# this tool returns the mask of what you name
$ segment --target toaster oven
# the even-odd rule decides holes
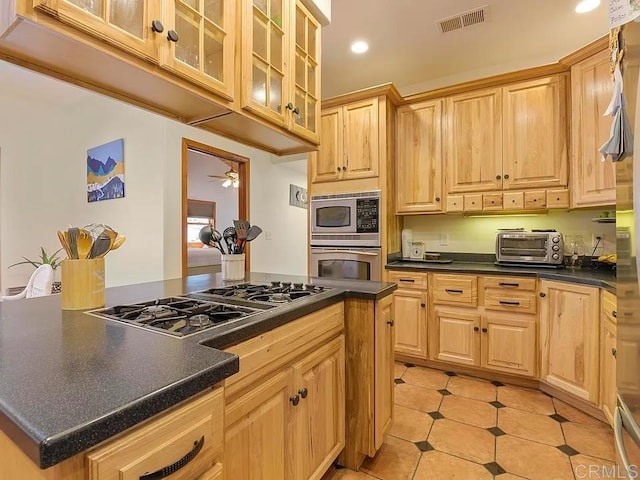
[[[535,231],[531,232],[521,231],[506,231],[497,233],[496,242],[496,259],[498,263],[505,264],[535,264],[555,266],[559,266],[563,264],[563,256],[564,248],[563,237],[561,233],[554,231]]]

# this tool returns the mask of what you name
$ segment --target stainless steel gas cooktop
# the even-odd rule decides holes
[[[161,333],[183,338],[213,328],[247,318],[265,311],[282,306],[331,289],[311,284],[272,282],[269,284],[244,284],[210,289],[181,296],[169,297],[141,303],[114,306],[90,312],[96,316]]]

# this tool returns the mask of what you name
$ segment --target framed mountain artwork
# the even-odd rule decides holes
[[[121,198],[125,197],[124,163],[124,139],[118,139],[103,145],[92,148],[87,151],[87,196],[88,202],[94,202],[111,199]]]

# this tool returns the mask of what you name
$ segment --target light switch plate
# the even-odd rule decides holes
[[[289,205],[301,208],[306,209],[308,204],[307,200],[307,189],[290,183],[290,194]]]

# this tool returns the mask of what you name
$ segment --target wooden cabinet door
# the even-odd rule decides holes
[[[375,323],[374,332],[375,342],[374,365],[374,386],[375,390],[374,397],[374,439],[375,451],[382,446],[384,436],[390,427],[393,420],[394,390],[394,356],[393,352],[394,346],[395,322],[393,318],[393,296],[388,296],[376,303],[375,312]]]
[[[234,64],[236,5],[235,0],[163,0],[163,19],[165,27],[176,32],[178,36],[178,41],[167,41],[165,36],[162,59],[163,67],[169,69],[195,83],[220,95],[228,100],[233,100],[234,90]]]
[[[290,83],[289,63],[290,45],[290,2],[286,0],[242,0],[242,43],[241,47],[242,69],[242,107],[268,120],[273,124],[284,127],[286,122],[285,117],[285,107],[290,106],[287,111],[293,110],[293,106],[289,105]]]
[[[394,352],[426,360],[427,356],[427,321],[426,316],[427,296],[426,292],[416,290],[401,289],[394,291],[394,309],[393,318],[395,325],[395,341]]]
[[[226,407],[225,412],[225,443],[224,478],[238,480],[271,479],[294,479],[288,456],[292,453],[290,422],[291,410],[295,408],[289,400],[292,389],[291,373],[290,369],[273,377]]]
[[[442,100],[437,100],[401,107],[397,113],[397,142],[396,175],[397,213],[417,213],[441,211],[443,207],[442,194],[442,167],[443,163],[441,146],[442,138],[441,134]]]
[[[608,319],[604,313],[601,318],[601,349],[600,353],[601,357],[600,376],[600,399],[602,410],[610,424],[613,425],[613,417],[616,406],[616,331],[615,324]]]
[[[320,118],[321,130],[321,141],[318,153],[313,155],[311,162],[311,182],[314,183],[336,181],[341,177],[342,171],[342,167],[345,166],[343,148],[344,134],[343,111],[342,107],[334,108],[323,110]]]
[[[542,280],[541,285],[540,343],[542,354],[541,379],[570,393],[593,403],[598,403],[599,339],[599,288]]]
[[[616,201],[616,178],[615,165],[608,159],[602,163],[599,148],[609,139],[612,117],[602,116],[611,100],[614,85],[610,71],[609,51],[605,50],[571,67],[572,127],[572,141],[571,170],[573,206],[587,206],[614,205]]]
[[[291,56],[292,60],[293,78],[292,85],[293,91],[291,95],[293,106],[292,124],[290,128],[297,134],[317,143],[319,139],[317,121],[320,117],[320,67],[321,43],[320,39],[321,25],[299,0],[296,3],[293,42]]]
[[[557,75],[550,77],[514,84],[503,88],[503,188],[508,190],[541,187],[567,186],[567,162],[566,75]]]
[[[158,50],[159,42],[166,39],[167,29],[165,24],[162,33],[152,30],[152,22],[156,19],[158,27],[161,23],[160,19],[161,5],[159,0],[33,0],[34,8],[55,16],[59,20],[126,51],[145,58],[153,62],[158,62]]]
[[[462,309],[436,308],[434,317],[435,335],[435,350],[432,354],[432,359],[465,365],[480,366],[480,325],[481,321],[480,314],[475,313],[475,309]]]
[[[345,446],[345,353],[344,336],[341,336],[308,356],[293,367],[294,375],[294,395],[299,397],[297,405],[292,408],[294,426],[292,452],[295,465],[295,474],[293,478],[297,480],[320,479]],[[285,478],[276,476],[263,476],[262,478]]]
[[[378,129],[378,98],[348,104],[343,107],[344,131],[344,157],[346,169],[343,173],[343,179],[353,179],[377,177],[379,170],[379,157],[378,144],[379,140]]]
[[[446,139],[446,151],[447,193],[502,190],[502,160],[503,156],[502,135],[502,95],[500,89],[489,89],[455,96],[447,98],[445,135]]]
[[[491,370],[532,377],[536,371],[536,322],[534,316],[491,312],[486,312],[482,320],[482,367]]]

